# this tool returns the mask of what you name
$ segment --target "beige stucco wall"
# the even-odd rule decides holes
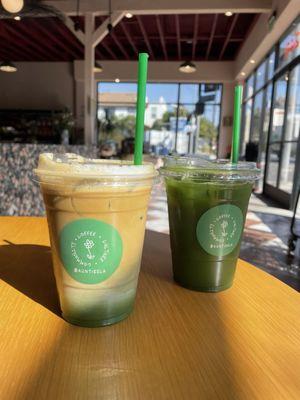
[[[26,109],[61,109],[67,107],[73,111],[74,101],[74,92],[73,63],[63,62],[23,62],[21,63],[16,63],[18,71],[14,73],[10,73],[0,72],[0,108],[5,109],[19,108]]]

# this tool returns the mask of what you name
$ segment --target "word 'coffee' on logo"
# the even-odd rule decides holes
[[[89,284],[94,284],[99,283],[109,278],[119,266],[122,256],[122,250],[123,246],[121,237],[119,233],[113,226],[101,221],[93,219],[80,219],[67,224],[63,229],[60,235],[60,254],[64,267],[72,278],[79,282]]]
[[[206,211],[200,218],[197,225],[196,232],[197,239],[199,243],[206,252],[215,256],[223,256],[232,252],[239,242],[243,228],[243,224],[244,220],[242,212],[239,207],[231,204],[224,204],[222,205],[216,206]]]

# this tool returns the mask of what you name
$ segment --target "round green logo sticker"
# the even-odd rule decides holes
[[[208,253],[215,256],[223,256],[232,252],[239,242],[243,229],[243,214],[239,207],[229,204],[224,204],[222,205],[216,206],[206,211],[200,218],[197,225],[196,232],[197,240],[204,250]]]
[[[121,237],[119,233],[113,226],[101,221],[93,219],[79,219],[66,225],[63,229],[60,235],[60,255],[65,268],[72,278],[79,282],[87,284],[97,284],[109,278],[119,266],[122,256],[123,246]]]

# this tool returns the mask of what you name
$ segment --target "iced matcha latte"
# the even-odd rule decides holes
[[[122,320],[132,311],[134,302],[143,246],[147,208],[155,171],[154,167],[151,163],[137,166],[129,162],[84,159],[74,154],[57,155],[48,153],[41,155],[36,173],[39,179],[46,209],[51,243],[54,269],[63,317],[71,323],[83,326],[95,326],[108,325]]]
[[[161,173],[165,178],[168,202],[170,233],[174,279],[183,286],[195,290],[210,292],[217,292],[229,288],[233,282],[249,200],[254,181],[259,177],[259,172],[254,163],[240,163],[233,165],[225,161],[207,161],[195,156],[191,157],[166,157]]]

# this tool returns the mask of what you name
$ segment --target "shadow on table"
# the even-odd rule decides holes
[[[37,245],[23,244],[15,244],[7,242],[9,244],[0,246],[0,278],[19,291],[48,309],[60,317],[60,310],[54,275],[53,272],[50,247]]]

